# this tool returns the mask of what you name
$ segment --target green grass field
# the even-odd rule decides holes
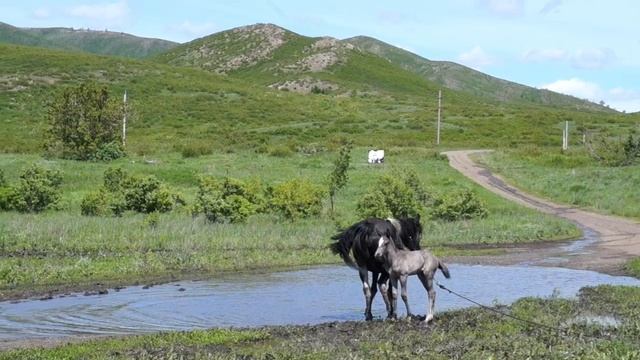
[[[515,185],[529,192],[558,202],[595,210],[599,212],[640,219],[640,194],[637,190],[640,186],[640,165],[620,167],[610,167],[601,165],[596,161],[589,157],[585,150],[577,145],[574,150],[564,154],[557,150],[548,150],[532,148],[497,152],[487,157],[483,161],[495,171]]]
[[[35,155],[0,155],[0,167],[4,168],[9,182],[16,182],[20,169],[33,162],[61,170],[64,175],[62,190],[61,210],[38,214],[0,213],[2,257],[0,263],[0,291],[5,295],[30,289],[92,284],[96,282],[123,283],[200,274],[208,276],[221,271],[275,268],[314,264],[337,263],[339,258],[330,254],[327,247],[337,227],[326,205],[323,214],[317,218],[292,222],[275,215],[256,215],[245,224],[207,224],[202,217],[192,218],[186,206],[160,216],[157,227],[148,226],[144,215],[131,213],[119,218],[81,216],[79,204],[85,194],[101,185],[103,172],[110,166],[120,166],[133,174],[153,174],[183,194],[188,204],[193,202],[199,175],[229,176],[243,179],[256,178],[266,184],[273,184],[300,176],[322,185],[331,170],[332,153],[278,157],[248,152],[218,154],[185,159],[178,153],[156,158],[157,164],[149,165],[136,156],[121,159],[111,164],[58,160],[44,160]],[[454,247],[469,245],[498,244],[572,238],[580,234],[573,224],[512,204],[472,184],[431,151],[416,149],[397,149],[388,152],[387,163],[381,166],[371,166],[365,162],[366,149],[356,147],[347,187],[337,195],[335,216],[343,226],[359,220],[355,210],[357,201],[384,173],[397,173],[407,168],[415,171],[425,186],[436,196],[465,187],[474,189],[490,210],[488,218],[454,222],[423,219],[424,231],[423,244],[446,254],[456,253]]]

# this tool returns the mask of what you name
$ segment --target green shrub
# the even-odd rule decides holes
[[[11,208],[23,212],[39,212],[52,207],[60,200],[60,186],[62,179],[61,173],[56,170],[47,169],[35,164],[24,170],[20,177],[20,181],[12,190],[13,194],[11,197]]]
[[[156,228],[159,222],[160,218],[160,214],[157,212],[151,212],[145,216],[144,221],[143,219],[143,224],[147,227],[154,229]]]
[[[0,210],[3,211],[11,210],[13,207],[15,193],[13,188],[5,186],[1,187],[0,188]]]
[[[245,221],[250,216],[264,209],[265,205],[264,195],[262,193],[262,188],[258,182],[244,182],[240,180],[227,177],[221,180],[211,177],[201,177],[195,203],[192,211],[194,215],[202,213],[209,222],[221,222],[240,223]]]
[[[389,175],[384,175],[361,199],[358,203],[356,211],[360,217],[398,217],[415,216],[422,212],[423,208],[418,198],[424,195],[418,194],[409,186],[405,180]],[[419,183],[412,183],[412,186],[417,186]]]
[[[268,147],[268,154],[275,157],[288,157],[294,154],[293,153],[292,149],[288,146],[284,145],[274,145],[276,146]]]
[[[0,188],[8,186],[7,185],[6,179],[4,173],[4,172],[1,168],[0,170]]]
[[[479,199],[475,193],[468,189],[464,189],[445,196],[436,200],[432,215],[433,218],[451,221],[461,220],[475,218],[477,217],[482,218],[487,216],[488,212],[484,203]]]
[[[127,186],[124,192],[124,198],[127,209],[143,213],[160,212],[167,212],[171,210],[176,203],[177,197],[163,184],[154,176],[145,176],[143,177],[132,177],[127,182]]]
[[[292,220],[321,214],[322,207],[322,200],[325,194],[323,188],[303,179],[294,179],[274,186],[271,191],[271,196],[270,203],[273,209],[288,219]]]
[[[81,206],[81,214],[87,216],[101,216],[106,215],[110,213],[109,200],[109,194],[102,189],[101,190],[93,191],[89,193],[82,199]]]
[[[181,147],[180,152],[184,158],[193,158],[198,157],[204,155],[208,155],[213,152],[211,148],[201,144],[188,144]]]
[[[120,143],[114,142],[113,141],[108,143],[100,145],[96,152],[92,160],[105,161],[111,161],[126,156],[124,149]]]
[[[108,168],[104,173],[103,178],[104,188],[111,192],[117,192],[123,190],[130,176],[121,168]]]

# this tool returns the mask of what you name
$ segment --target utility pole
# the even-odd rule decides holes
[[[127,113],[127,91],[125,90],[123,99],[124,107],[124,112],[122,128],[122,145],[124,149],[126,146],[126,133]]]
[[[440,138],[441,118],[441,106],[442,96],[442,92],[443,91],[439,90],[438,97],[438,108],[437,127],[437,133],[436,144],[439,145],[440,143]]]
[[[567,150],[568,148],[568,137],[569,133],[568,126],[568,121],[565,121],[565,126],[563,130],[563,141],[562,148],[563,150]]]

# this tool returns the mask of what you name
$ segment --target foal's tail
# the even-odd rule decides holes
[[[358,268],[350,254],[355,238],[360,235],[358,229],[358,223],[346,229],[340,233],[332,236],[332,240],[336,240],[334,243],[330,244],[330,248],[333,253],[338,255],[344,260],[345,264],[353,268]]]
[[[450,274],[448,269],[447,267],[442,261],[438,260],[438,267],[442,272],[446,278],[450,278]]]

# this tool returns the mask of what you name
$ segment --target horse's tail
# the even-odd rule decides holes
[[[352,258],[350,254],[353,243],[356,235],[357,237],[356,226],[351,226],[340,233],[333,236],[332,239],[336,241],[330,245],[331,252],[338,255],[344,260],[345,264],[353,268],[358,268]]]
[[[447,267],[442,261],[438,259],[438,267],[442,272],[446,278],[450,278],[450,273]]]

